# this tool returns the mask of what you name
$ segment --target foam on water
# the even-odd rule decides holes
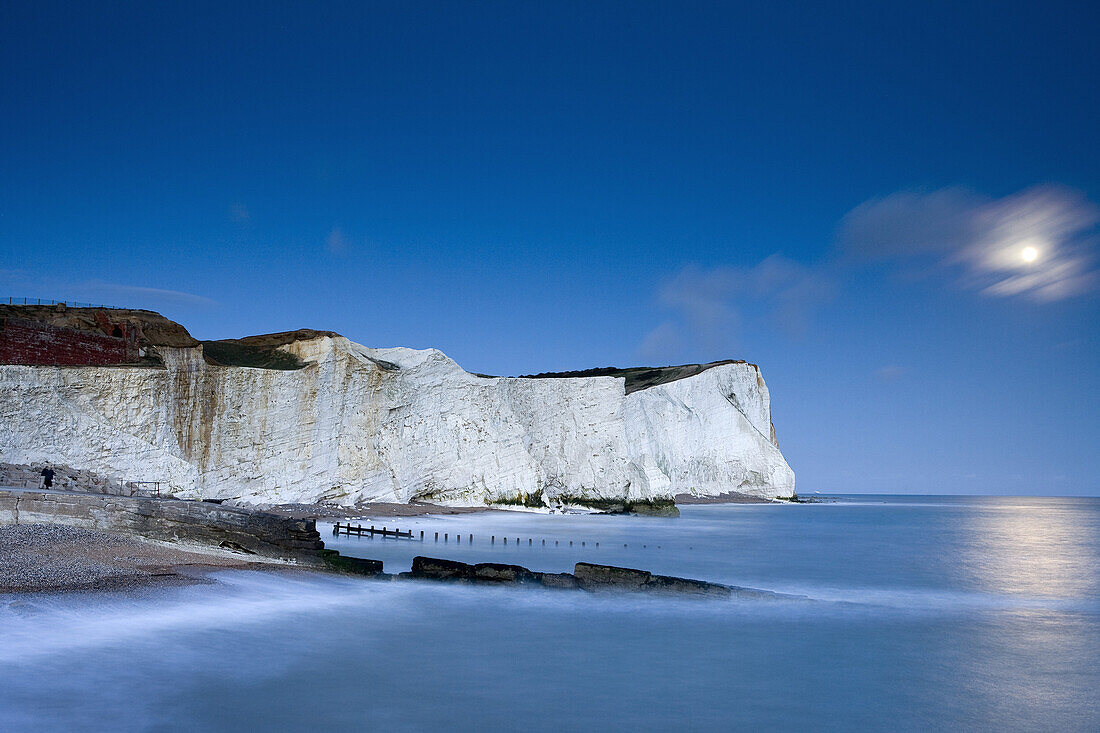
[[[340,538],[340,550],[385,559],[390,572],[403,569],[415,554],[514,562],[539,570],[567,569],[582,558],[808,596],[808,601],[724,601],[407,582],[384,582],[302,573],[224,571],[212,574],[213,584],[122,593],[0,596],[0,729],[13,730],[58,727],[103,730],[311,729],[333,725],[382,726],[399,730],[786,729],[1095,729],[1100,720],[1093,693],[1100,684],[1100,619],[1096,568],[1100,563],[1100,502],[945,501],[938,499],[853,505],[685,507],[681,519],[493,514],[399,520],[399,526],[499,536],[497,546]],[[512,537],[598,538],[602,547],[547,548],[499,543],[505,531]]]
[[[0,596],[0,622],[4,627],[0,649],[0,664],[24,660],[32,656],[71,651],[77,648],[103,645],[144,637],[149,638],[181,629],[261,626],[280,616],[323,613],[331,609],[361,604],[377,587],[350,579],[319,575],[312,577],[245,571],[222,571],[211,576],[217,583],[217,587],[197,586],[129,595],[122,593],[100,596],[93,594],[35,595],[17,598]]]

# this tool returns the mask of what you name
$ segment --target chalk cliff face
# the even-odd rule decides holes
[[[246,503],[416,501],[469,505],[523,501],[548,505],[577,500],[667,498],[684,492],[702,496],[734,491],[766,497],[791,495],[795,479],[772,437],[769,393],[755,365],[727,362],[692,376],[625,394],[623,378],[489,378],[469,374],[438,350],[369,349],[332,334],[279,346],[307,364],[296,370],[216,366],[203,359],[202,347],[156,347],[165,368],[0,366],[0,462],[63,464],[119,480],[167,482],[180,497],[234,498]]]

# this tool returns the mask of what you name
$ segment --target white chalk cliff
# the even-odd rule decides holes
[[[704,496],[734,491],[764,497],[791,496],[795,477],[778,449],[771,426],[769,392],[756,366],[740,362],[717,365],[692,376],[626,394],[621,377],[539,378],[490,378],[469,374],[438,350],[371,349],[336,336],[322,336],[281,346],[307,363],[298,371],[216,366],[203,361],[202,348],[157,348],[166,368],[0,366],[0,463],[59,463],[117,480],[166,482],[179,497],[229,498],[248,503],[411,501],[464,505],[538,499],[547,505],[580,499],[653,499],[685,493]]]

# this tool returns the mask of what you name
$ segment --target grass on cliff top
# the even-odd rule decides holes
[[[239,339],[228,339],[213,341],[201,341],[207,362],[223,366],[248,367],[278,370],[295,370],[303,368],[306,364],[295,355],[282,351],[279,347],[298,341],[310,340],[326,336],[333,337],[340,335],[333,332],[307,329],[252,336]]]
[[[303,368],[305,364],[296,356],[273,347],[248,345],[235,341],[202,341],[203,353],[207,361],[216,365],[234,367],[248,367],[279,370],[295,370]]]
[[[693,364],[659,367],[634,367],[628,368],[606,367],[578,371],[548,372],[531,375],[521,375],[521,378],[539,379],[546,378],[577,378],[607,376],[624,378],[626,394],[693,376],[713,367],[727,364],[746,363],[742,360],[725,360],[702,364]]]

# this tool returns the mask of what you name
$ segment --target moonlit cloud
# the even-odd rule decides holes
[[[779,254],[771,256],[754,266],[745,268],[730,267],[702,268],[692,265],[686,266],[662,285],[658,293],[658,303],[670,312],[670,318],[647,334],[639,347],[639,355],[646,359],[676,358],[684,346],[691,346],[693,354],[700,348],[713,352],[730,352],[746,311],[750,311],[792,336],[799,336],[808,329],[816,306],[832,297],[834,288],[831,278]]]
[[[1095,227],[1100,220],[1100,210],[1076,190],[1054,186],[1037,186],[1001,199],[991,199],[956,187],[927,193],[903,192],[865,202],[850,212],[841,223],[838,240],[847,253],[870,260],[893,260],[915,267],[928,263],[954,274],[961,285],[987,295],[1001,297],[1022,296],[1039,301],[1053,301],[1089,292],[1097,286]]]
[[[997,200],[959,187],[926,192],[901,192],[865,202],[848,213],[840,223],[833,259],[809,266],[776,254],[751,267],[684,267],[661,284],[656,300],[668,313],[642,340],[637,353],[648,360],[732,355],[740,332],[763,324],[797,337],[811,328],[815,308],[834,297],[856,262],[883,261],[900,274],[946,277],[955,284],[990,297],[1018,297],[1040,302],[1056,301],[1094,291],[1100,284],[1097,266],[1097,225],[1100,221],[1100,209],[1079,192],[1061,186],[1037,186]],[[901,366],[885,365],[873,375],[882,382],[896,381],[906,372]]]

